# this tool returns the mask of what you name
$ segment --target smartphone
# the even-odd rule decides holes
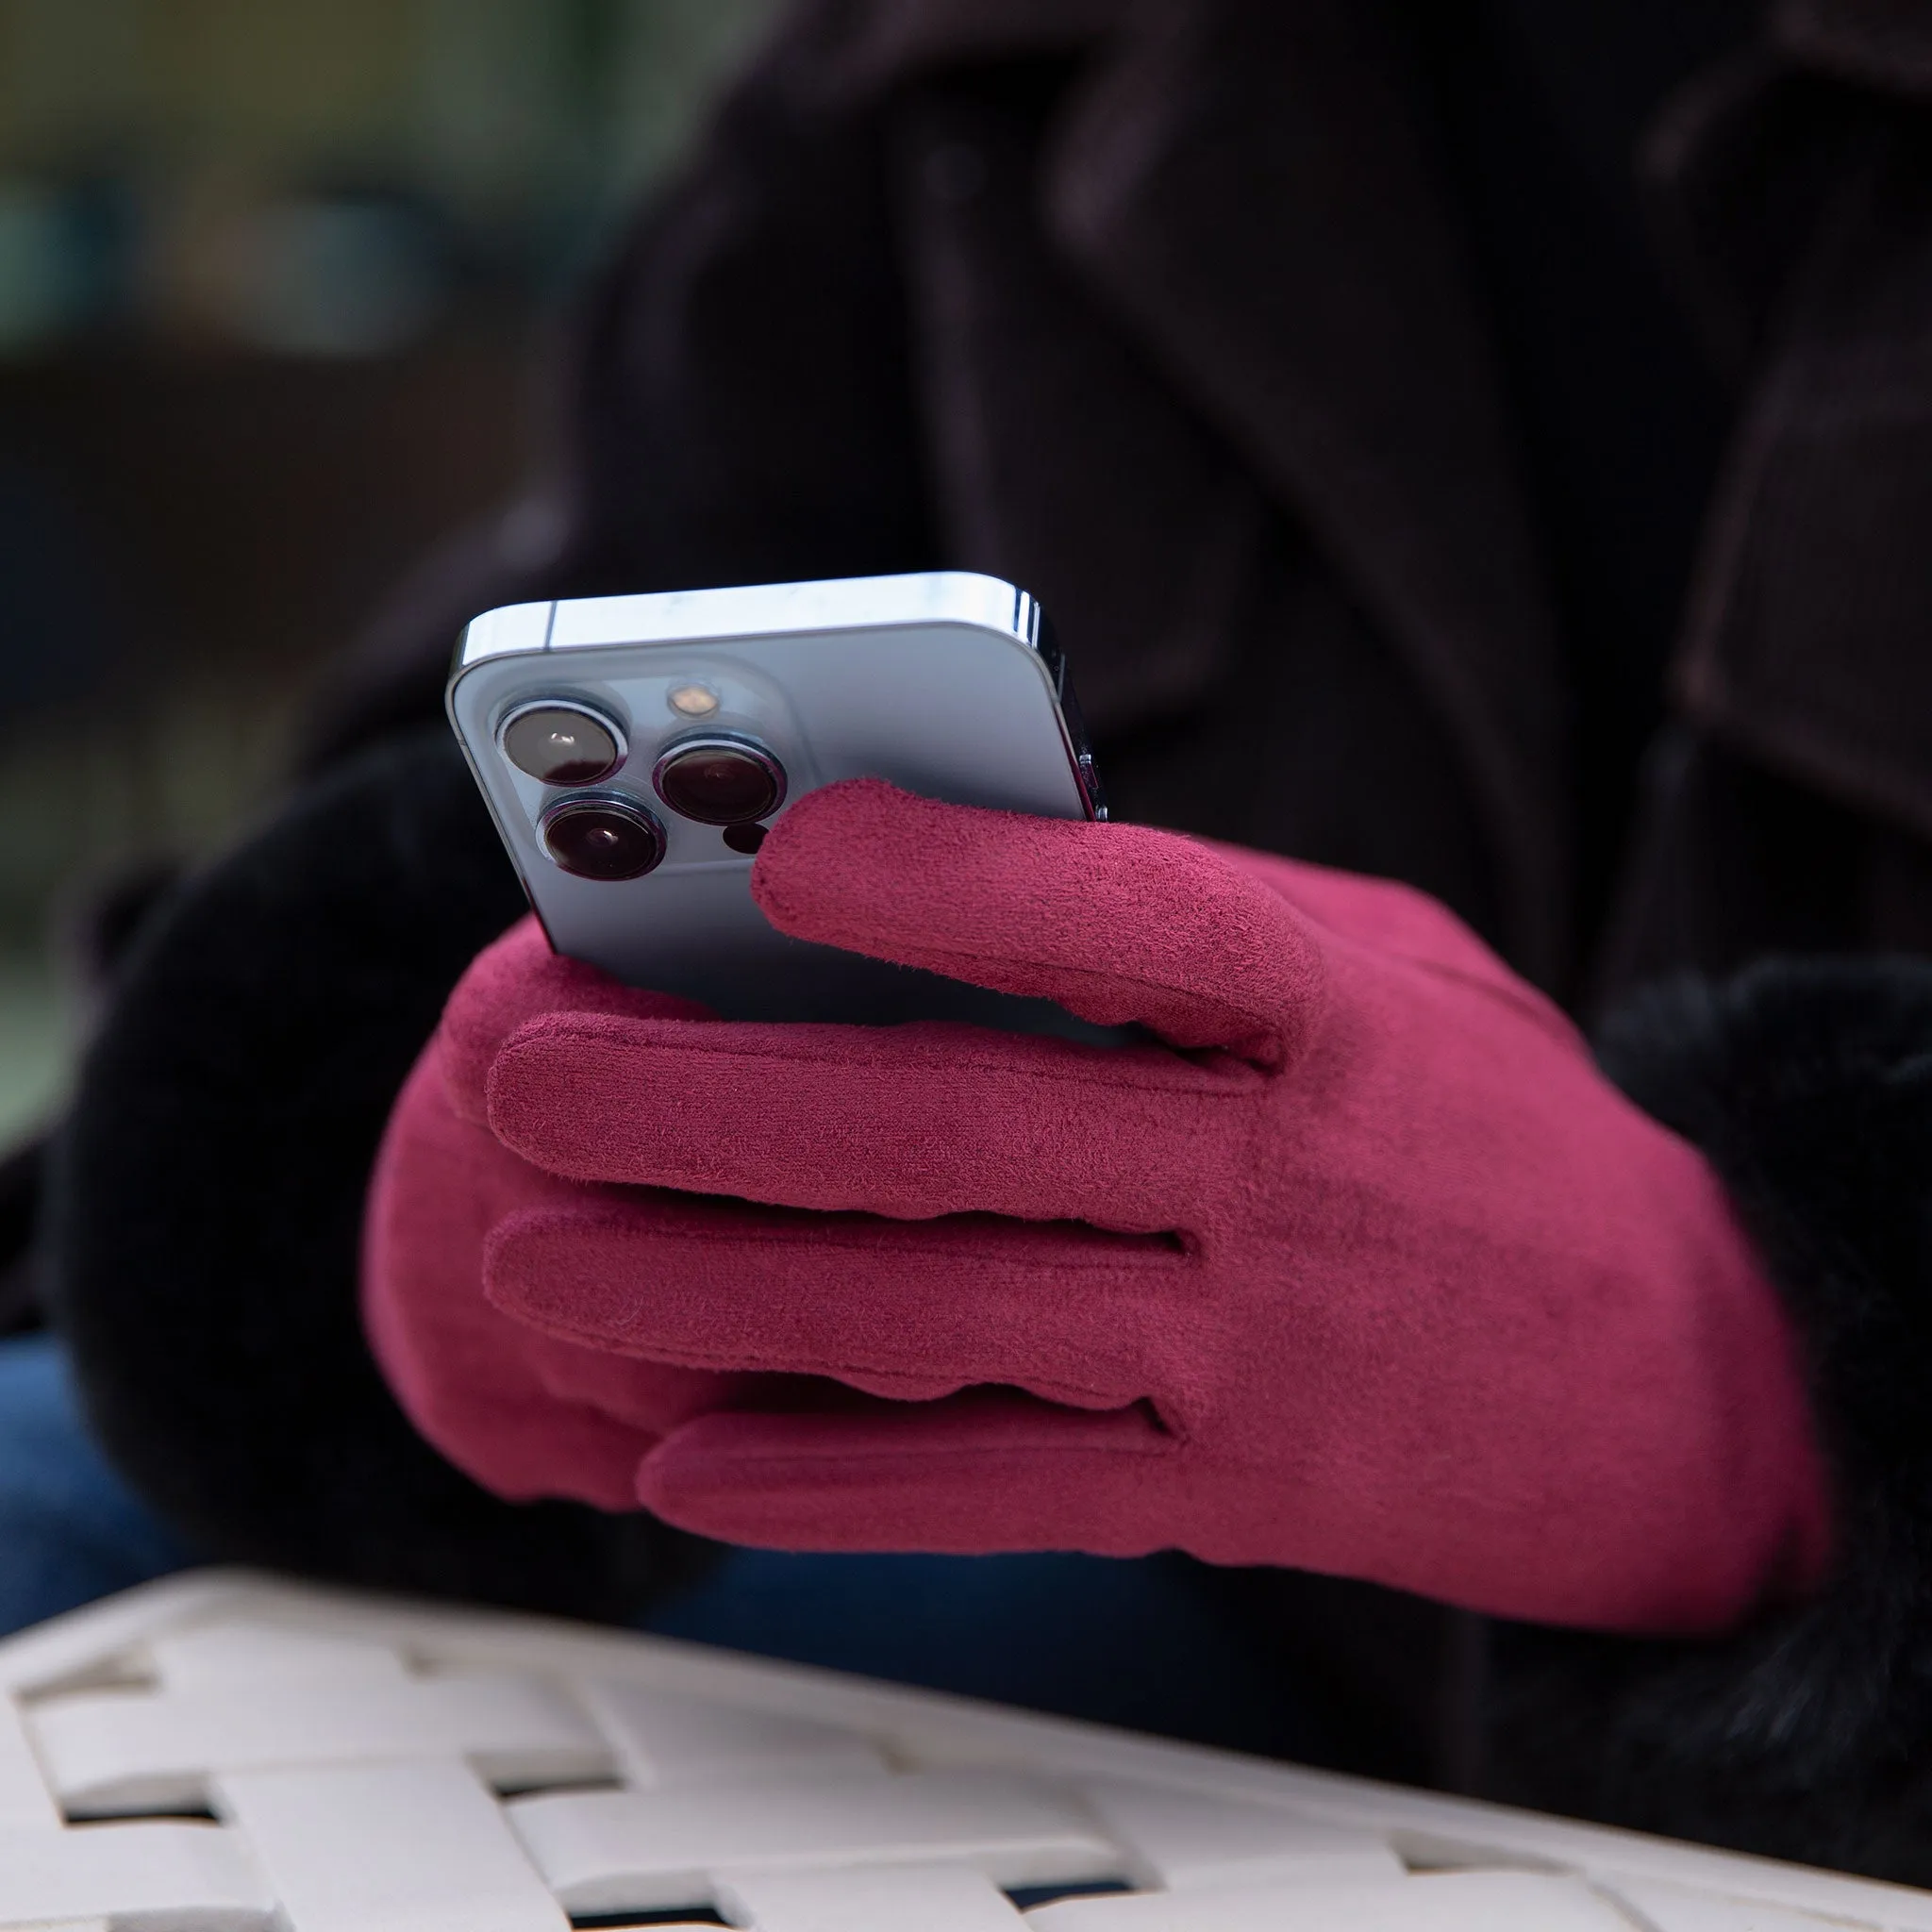
[[[534,908],[556,949],[627,982],[699,1000],[725,1018],[890,1023],[911,1018],[962,1018],[1025,1030],[1084,1031],[1045,1003],[1014,1000],[779,934],[762,916],[748,890],[753,858],[767,830],[804,794],[837,780],[872,775],[936,800],[1070,819],[1104,819],[1107,808],[1063,662],[1036,600],[1012,585],[975,573],[940,573],[519,604],[479,615],[461,636],[447,691],[448,715]]]

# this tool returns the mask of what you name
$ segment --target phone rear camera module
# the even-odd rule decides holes
[[[539,828],[545,851],[561,871],[588,879],[610,883],[635,878],[651,872],[663,858],[666,841],[662,826],[648,809],[627,799],[612,796],[579,796],[562,799],[543,813]]]
[[[594,783],[609,775],[623,761],[625,750],[623,733],[613,722],[586,707],[558,701],[545,701],[522,707],[508,717],[499,735],[504,754],[521,772],[549,786],[574,786]]]
[[[722,826],[743,825],[769,816],[784,799],[785,772],[775,758],[755,742],[735,739],[708,738],[684,741],[672,746],[659,759],[653,774],[654,786],[664,804],[683,817],[707,824]]]

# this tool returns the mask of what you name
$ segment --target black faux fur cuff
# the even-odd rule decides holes
[[[628,1615],[706,1547],[641,1515],[617,1518],[561,1502],[517,1507],[492,1499],[419,1438],[387,1391],[361,1336],[356,1291],[362,1195],[388,1109],[465,964],[525,908],[522,893],[454,742],[441,728],[366,757],[308,791],[260,835],[181,891],[135,944],[51,1161],[46,1279],[99,1439],[139,1490],[208,1554],[363,1582],[603,1617]]]
[[[1830,1587],[1804,1605],[1770,1612],[1726,1642],[1627,1643],[1512,1628],[1496,1632],[1491,1781],[1497,1795],[1641,1827],[1924,1884],[1932,1883],[1932,963],[1879,958],[1855,961],[1766,961],[1724,986],[1686,978],[1642,994],[1607,1026],[1599,1046],[1605,1068],[1640,1105],[1703,1148],[1726,1183],[1801,1330],[1821,1428],[1836,1479],[1840,1552]]]

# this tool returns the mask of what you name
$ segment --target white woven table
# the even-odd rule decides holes
[[[0,1643],[0,1927],[166,1932],[556,1932],[569,1925],[723,1924],[773,1932],[1799,1932],[1825,1921],[1932,1932],[1932,1894],[1582,1826],[651,1640],[533,1620],[334,1594],[239,1573],[202,1573],[133,1591]]]

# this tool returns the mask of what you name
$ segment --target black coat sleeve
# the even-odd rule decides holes
[[[1647,1110],[1702,1148],[1724,1178],[1789,1307],[1805,1351],[1816,1416],[1834,1481],[1838,1551],[1827,1585],[1804,1603],[1767,1608],[1751,1626],[1719,1642],[1650,1644],[1507,1627],[1494,1631],[1490,1774],[1495,1795],[1610,1822],[1924,1885],[1932,1883],[1932,962],[1884,957],[1846,961],[1767,961],[1723,984],[1687,977],[1640,994],[1604,1027],[1599,1051],[1607,1072]]]
[[[523,894],[455,744],[441,728],[372,751],[308,790],[236,853],[182,887],[136,944],[51,1154],[44,1264],[55,1318],[72,1351],[90,1419],[109,1455],[147,1499],[212,1557],[277,1566],[349,1581],[608,1618],[625,1617],[699,1561],[705,1546],[641,1515],[616,1518],[561,1501],[513,1507],[485,1493],[417,1436],[383,1383],[361,1332],[356,1290],[363,1191],[390,1107],[471,957],[524,911]]]

